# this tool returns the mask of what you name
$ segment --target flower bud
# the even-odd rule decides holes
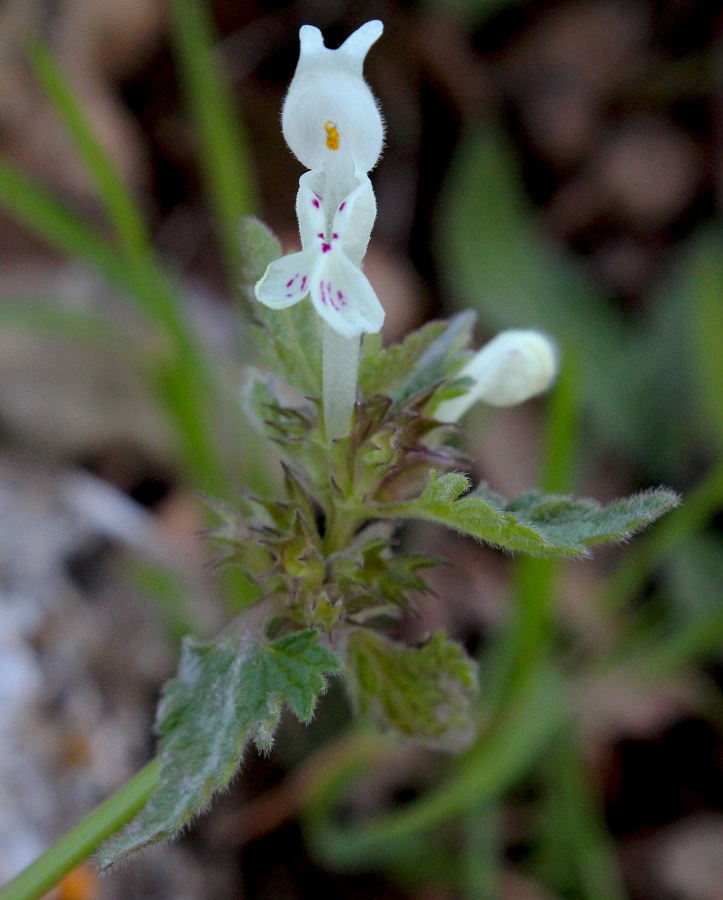
[[[547,390],[553,382],[557,368],[557,357],[555,345],[549,338],[539,332],[528,330],[509,330],[501,333],[481,349],[459,373],[458,377],[472,378],[474,383],[465,394],[441,404],[434,416],[441,421],[450,422],[456,421],[478,400],[497,407],[517,405]]]
[[[282,125],[284,136],[291,150],[307,169],[317,169],[337,155],[346,158],[363,174],[372,169],[381,154],[384,136],[384,126],[375,98],[362,76],[363,62],[369,49],[382,33],[383,24],[375,19],[360,27],[336,50],[326,49],[320,30],[313,26],[305,25],[300,29],[300,58],[282,110]]]

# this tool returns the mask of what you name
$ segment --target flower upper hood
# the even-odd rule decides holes
[[[296,208],[302,245],[302,252],[290,254],[270,264],[255,288],[256,299],[274,309],[286,308],[308,296],[323,321],[342,338],[357,339],[363,333],[378,333],[384,320],[384,310],[361,268],[376,215],[376,202],[368,174],[381,153],[384,133],[383,122],[374,97],[362,76],[363,64],[367,52],[383,31],[382,22],[372,21],[358,28],[337,51],[326,48],[320,30],[307,24],[300,29],[301,50],[298,65],[283,108],[282,125],[287,142],[298,159],[310,170],[300,177]]]
[[[362,25],[336,51],[326,48],[320,30],[314,26],[304,25],[300,30],[300,58],[282,110],[282,126],[284,137],[295,156],[309,169],[318,169],[334,157],[343,157],[350,161],[354,169],[366,174],[375,165],[381,153],[384,137],[384,124],[375,99],[363,77],[363,65],[367,52],[383,32],[383,24],[375,19]]]

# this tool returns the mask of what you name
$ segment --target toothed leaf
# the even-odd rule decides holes
[[[442,631],[436,632],[424,646],[416,648],[406,646],[366,629],[350,632],[347,649],[348,683],[354,704],[362,715],[370,715],[379,727],[441,747],[458,750],[473,738],[472,701],[477,688],[477,669],[461,646],[449,640]]]
[[[474,314],[464,313],[456,316],[447,322],[432,322],[407,337],[404,341],[383,350],[379,338],[373,335],[365,337],[359,371],[359,385],[365,397],[380,394],[391,398],[396,405],[403,405],[416,396],[432,389],[460,369],[469,356],[468,348],[471,342]]]
[[[334,653],[318,644],[318,632],[306,629],[272,642],[247,636],[235,643],[225,639],[215,643],[202,643],[189,639],[184,642],[178,674],[167,686],[159,707],[157,729],[160,736],[161,774],[157,790],[135,820],[101,847],[97,862],[102,870],[147,845],[174,836],[208,805],[213,795],[227,786],[241,764],[244,749],[250,740],[263,750],[270,748],[284,703],[303,722],[310,721],[317,699],[326,687],[326,675],[340,670],[340,662]]]
[[[557,546],[578,546],[591,547],[597,544],[623,541],[678,505],[680,501],[678,495],[669,490],[661,488],[638,493],[603,506],[594,500],[553,495],[544,495],[537,491],[526,492],[508,504],[504,509],[529,522],[549,541]]]
[[[616,501],[604,507],[594,501],[528,492],[508,504],[484,488],[468,494],[469,483],[465,475],[453,473],[439,477],[432,471],[427,487],[417,499],[400,503],[377,504],[375,514],[388,518],[405,518],[432,521],[499,547],[540,557],[583,556],[596,544],[620,541],[649,524],[679,503],[676,493],[663,489],[646,492]]]

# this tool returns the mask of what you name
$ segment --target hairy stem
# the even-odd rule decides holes
[[[324,321],[323,326],[323,402],[324,426],[327,439],[331,441],[344,436],[349,430],[353,410],[356,399],[357,377],[360,347],[360,337],[346,338],[339,334]]]

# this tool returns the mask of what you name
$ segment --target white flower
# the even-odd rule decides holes
[[[281,309],[290,306],[310,295],[317,312],[334,331],[346,338],[358,337],[362,332],[379,332],[384,319],[384,311],[370,283],[359,267],[367,247],[376,214],[376,203],[370,181],[365,174],[356,172],[354,189],[329,211],[330,185],[324,169],[302,175],[297,200],[297,212],[303,248],[300,252],[285,256],[271,264],[255,288],[257,300],[272,308]]]
[[[384,137],[384,125],[375,99],[363,78],[362,69],[367,52],[383,31],[382,23],[376,20],[368,22],[351,35],[339,49],[332,50],[325,47],[321,32],[315,26],[305,25],[300,29],[300,58],[283,107],[282,126],[285,139],[294,154],[306,168],[314,170],[326,165],[338,166],[343,160],[346,172],[369,172],[380,156]]]
[[[530,330],[509,330],[501,333],[481,349],[459,373],[457,377],[469,377],[475,382],[464,395],[444,402],[434,414],[439,421],[456,422],[475,402],[482,401],[494,406],[509,406],[521,403],[547,390],[554,380],[557,369],[557,355],[554,343],[543,334]]]

